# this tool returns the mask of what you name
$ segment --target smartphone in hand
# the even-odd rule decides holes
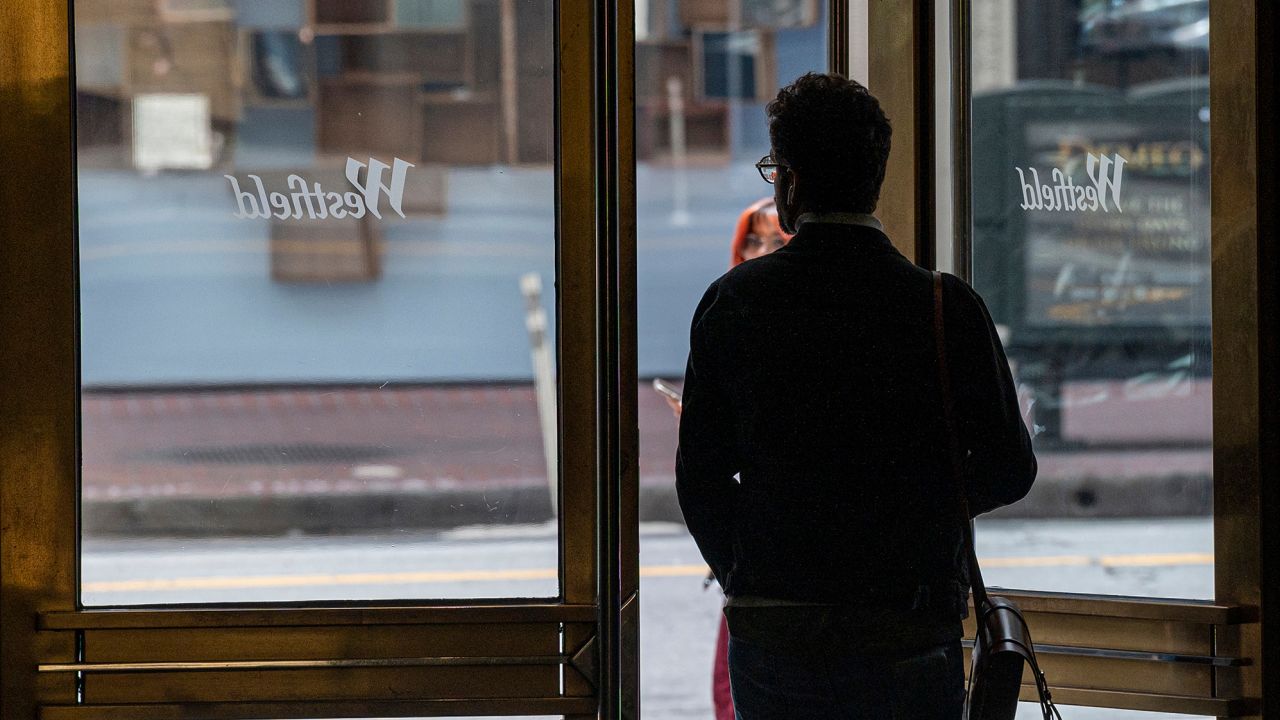
[[[652,386],[655,391],[669,400],[675,403],[680,403],[682,398],[682,394],[659,378],[655,378],[652,382]]]

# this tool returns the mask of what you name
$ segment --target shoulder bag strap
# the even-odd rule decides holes
[[[980,613],[982,608],[989,603],[976,553],[959,444],[953,413],[949,368],[947,360],[943,309],[943,277],[941,272],[933,270],[934,328],[938,374],[941,389],[946,438],[954,491],[959,499],[956,505],[966,553],[975,610]]]

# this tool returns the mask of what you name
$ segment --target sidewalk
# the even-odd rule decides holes
[[[473,524],[542,522],[552,514],[532,385],[467,385],[369,389],[326,388],[269,390],[85,393],[83,417],[83,529],[89,535],[169,535],[330,533],[442,528]],[[1040,455],[1040,478],[1028,499],[1000,513],[1017,517],[1158,516],[1207,514],[1211,499],[1211,451],[1204,447],[1174,450],[1045,452]],[[676,421],[661,398],[644,386],[639,389],[640,469],[640,516],[643,521],[680,521],[672,473],[676,441]]]

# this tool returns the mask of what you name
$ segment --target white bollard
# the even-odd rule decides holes
[[[667,79],[666,86],[668,98],[669,120],[669,138],[674,176],[672,185],[673,193],[673,209],[671,219],[672,224],[679,226],[686,226],[691,222],[688,207],[688,181],[686,176],[687,148],[685,113],[682,82],[678,76],[672,76]]]
[[[558,418],[555,380],[552,362],[551,345],[548,336],[548,322],[546,313],[541,304],[542,284],[540,274],[528,273],[521,277],[520,284],[526,307],[526,326],[529,337],[534,376],[535,394],[543,443],[549,494],[553,516],[558,513]]]

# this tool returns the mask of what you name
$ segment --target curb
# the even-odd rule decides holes
[[[216,498],[181,496],[85,500],[82,510],[82,532],[89,537],[140,537],[163,536],[194,537],[373,533],[399,530],[432,531],[475,525],[544,523],[553,517],[545,485],[532,483],[522,486],[312,495],[245,496]],[[1212,478],[1207,475],[1173,475],[1111,479],[1092,477],[1044,479],[1036,483],[1029,495],[1019,502],[991,513],[990,517],[1010,519],[1163,517],[1209,515],[1212,511]],[[640,522],[683,522],[672,478],[647,477],[641,482],[638,507]]]

